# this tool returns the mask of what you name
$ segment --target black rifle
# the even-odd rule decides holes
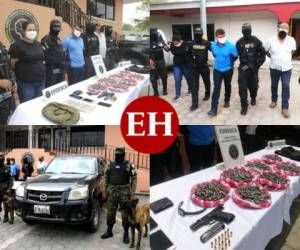
[[[223,206],[219,206],[211,211],[211,212],[199,219],[191,225],[190,224],[190,229],[194,232],[206,225],[210,225],[217,221],[223,222],[228,224],[229,223],[235,218],[235,214],[225,212],[221,211],[225,208]]]

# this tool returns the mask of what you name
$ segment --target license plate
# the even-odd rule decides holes
[[[50,214],[50,206],[44,205],[34,205],[34,214]]]

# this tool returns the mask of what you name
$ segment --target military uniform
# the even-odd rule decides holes
[[[12,195],[10,191],[13,186],[13,179],[10,174],[10,166],[4,164],[4,157],[0,155],[0,213],[2,210],[2,203],[4,203],[4,222],[8,222],[8,217],[9,209],[8,204],[13,205],[12,201],[13,199]],[[12,225],[13,221],[13,214],[11,214],[12,218],[10,218],[10,222]]]
[[[5,90],[0,88],[0,111],[1,109],[0,116],[0,125],[6,125],[8,121],[8,119],[15,109],[15,101],[14,99],[13,92]],[[10,81],[11,81],[12,85],[15,85],[14,74],[11,68],[10,63],[10,59],[7,51],[4,45],[0,42],[0,79],[6,79]]]
[[[242,29],[245,36],[238,40],[236,44],[237,49],[239,54],[240,64],[238,69],[239,73],[238,79],[239,87],[239,93],[241,101],[241,107],[242,109],[241,114],[244,115],[247,113],[248,104],[247,95],[248,88],[249,89],[251,100],[251,104],[254,105],[256,104],[256,99],[258,88],[258,81],[259,83],[258,75],[258,71],[261,66],[265,61],[266,57],[266,53],[262,43],[257,37],[251,35],[252,28],[250,24],[244,24]]]
[[[205,95],[203,100],[208,100],[210,96],[211,83],[210,80],[210,70],[208,64],[208,51],[211,50],[211,43],[206,40],[202,39],[203,34],[201,28],[197,28],[195,31],[195,40],[191,44],[192,57],[193,75],[193,81],[194,83],[192,89],[192,103],[191,110],[198,108],[199,90],[199,79],[201,74],[204,83],[205,89]]]
[[[157,29],[150,29],[150,57],[154,62],[155,64],[155,68],[150,69],[150,78],[154,93],[155,96],[159,96],[158,87],[158,82],[159,78],[161,78],[163,87],[163,95],[167,95],[167,78],[168,76],[166,64],[164,58],[164,45],[162,41],[160,41]]]
[[[94,33],[96,29],[96,24],[92,23],[88,23],[86,28],[86,32],[83,36],[84,45],[85,49],[84,51],[85,61],[85,78],[87,79],[96,75],[91,57],[92,56],[98,55],[100,54],[99,45],[99,41],[98,37]]]
[[[46,86],[49,87],[56,84],[65,81],[66,63],[66,55],[62,47],[62,43],[58,35],[61,29],[61,23],[57,20],[53,20],[50,24],[50,34],[41,39],[41,43],[44,51],[46,64]]]
[[[136,191],[137,181],[137,174],[134,165],[128,161],[124,160],[116,160],[117,161],[112,162],[106,167],[104,175],[104,183],[105,191],[107,195],[107,223],[108,229],[106,233],[101,237],[104,239],[113,236],[112,229],[115,223],[115,219],[118,207],[123,205],[122,204],[130,199],[131,195]],[[128,232],[129,228],[128,217],[127,211],[122,211],[122,224],[124,228],[124,233],[123,242],[129,244]]]

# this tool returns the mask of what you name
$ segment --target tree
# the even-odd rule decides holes
[[[137,11],[148,12],[149,14],[144,17],[145,18],[138,19],[134,19],[135,26],[136,30],[140,31],[144,31],[149,29],[150,24],[150,1],[152,0],[144,0],[141,5],[137,9]]]

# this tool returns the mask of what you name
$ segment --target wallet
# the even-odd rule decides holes
[[[150,205],[151,210],[156,214],[167,209],[168,208],[172,207],[174,205],[172,201],[166,197],[164,198],[163,198],[152,203]]]

